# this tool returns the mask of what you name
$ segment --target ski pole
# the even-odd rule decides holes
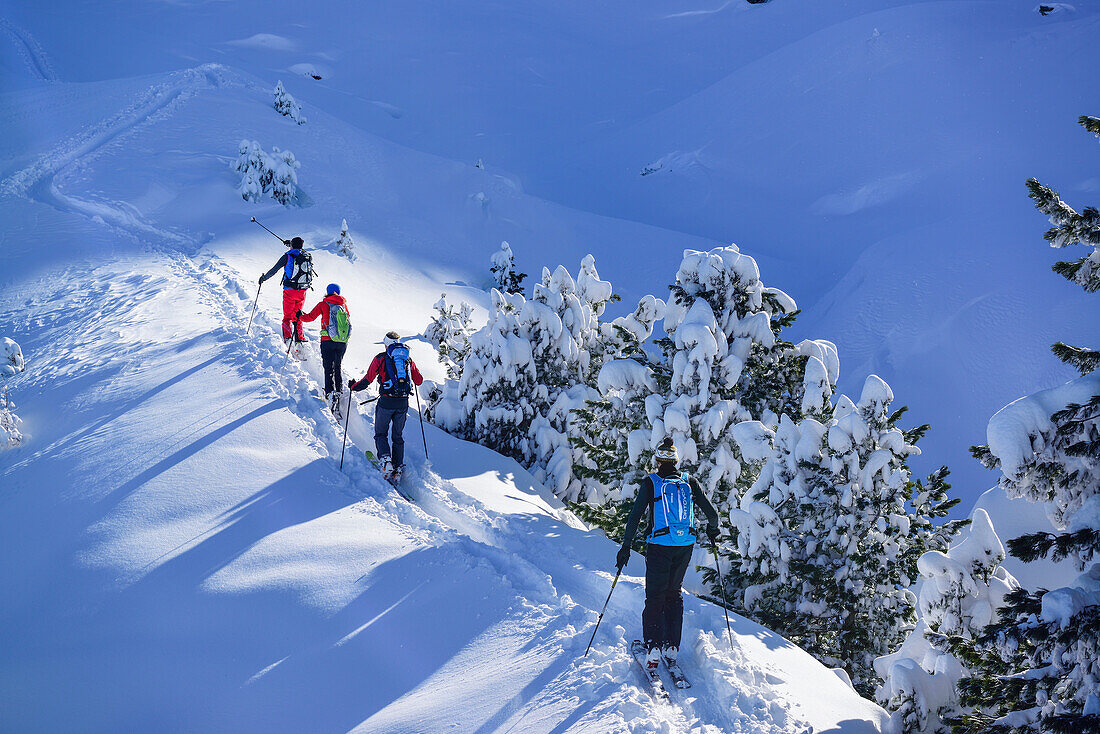
[[[583,657],[586,657],[590,649],[595,636],[613,592],[622,571],[623,566],[617,567],[617,572],[615,576],[608,596],[599,615],[597,622]]]
[[[251,217],[251,221],[257,224],[277,238],[281,243],[286,244],[286,240],[280,237],[260,222],[254,217]]]
[[[732,633],[728,613],[728,600],[724,583],[720,569],[720,562],[716,543],[711,546],[715,556],[716,570],[718,575],[724,603],[723,606],[729,639],[732,651],[734,650],[734,646],[732,638]]]
[[[379,395],[374,397],[368,398],[368,399],[359,403],[361,405],[365,405],[369,403],[373,402],[379,399]]]
[[[258,298],[260,291],[262,287],[262,282],[258,286],[256,297],[254,301],[254,304],[246,330],[246,334],[250,334],[250,327],[254,317],[258,304]]]
[[[294,345],[298,343],[296,338],[297,336],[299,318],[297,316],[293,323],[292,333],[288,345],[286,355],[284,358],[283,368],[284,368],[288,360],[290,352]]]
[[[344,458],[344,454],[346,447],[347,434],[351,408],[354,402],[351,398],[351,392],[349,389],[349,402],[345,417],[345,424],[340,466],[341,471]],[[342,390],[341,395],[342,397]]]
[[[425,459],[428,460],[428,452],[426,442],[426,436],[423,421],[423,416],[420,404],[417,386],[414,382],[414,393],[416,396],[418,411],[422,433],[422,438],[424,443],[425,453]]]

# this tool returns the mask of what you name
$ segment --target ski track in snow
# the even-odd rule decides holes
[[[35,77],[42,81],[57,83],[58,79],[44,50],[34,37],[30,33],[15,25],[5,18],[0,17],[0,27],[14,39],[17,51],[24,60],[28,68]]]
[[[574,713],[553,727],[553,731],[770,732],[802,732],[807,729],[749,661],[725,661],[720,639],[703,632],[685,659],[714,662],[714,671],[688,668],[695,687],[689,691],[672,690],[672,703],[657,702],[648,695],[626,650],[623,626],[636,627],[637,608],[622,598],[612,602],[588,659],[581,657],[610,581],[610,574],[593,574],[577,566],[567,581],[569,594],[559,592],[552,574],[552,560],[563,553],[555,533],[540,535],[483,505],[425,466],[412,466],[405,479],[416,504],[402,500],[365,458],[357,439],[368,444],[374,430],[370,420],[355,410],[344,460],[345,487],[357,510],[389,522],[417,546],[432,546],[465,555],[474,566],[488,570],[519,598],[514,634],[528,641],[526,654],[557,659],[477,731],[482,732],[524,726],[523,721],[560,714],[562,699],[575,701]],[[253,324],[257,338],[241,340],[241,325],[247,322],[254,292],[229,265],[212,255],[200,265],[188,255],[201,245],[196,236],[167,230],[148,221],[127,202],[80,197],[64,190],[64,181],[109,146],[169,116],[198,93],[231,82],[222,67],[209,65],[170,74],[168,82],[152,85],[128,106],[66,141],[28,167],[0,182],[0,195],[23,196],[63,212],[79,214],[127,236],[167,259],[172,286],[194,288],[219,324],[212,335],[221,346],[217,357],[236,367],[245,378],[261,380],[303,421],[306,443],[324,448],[336,462],[342,447],[343,430],[319,398],[320,366],[313,355],[305,363],[284,363],[285,352],[278,337],[279,319],[260,309]],[[78,352],[103,338],[98,329],[84,330],[81,323],[124,324],[145,293],[170,284],[136,275],[90,285],[65,307],[88,311],[88,319],[72,319],[61,336]],[[31,63],[43,79],[53,80],[47,61],[34,44],[0,19],[0,25],[20,39]],[[175,429],[169,451],[201,432],[213,418],[202,414]],[[45,359],[41,367],[61,373],[68,369],[65,353]],[[419,688],[378,713],[399,716],[404,699],[424,694]],[[65,440],[76,445],[103,424],[98,423]],[[413,435],[408,442],[410,458],[417,458]],[[53,444],[20,462],[59,448]],[[223,409],[242,410],[247,406],[229,405]]]

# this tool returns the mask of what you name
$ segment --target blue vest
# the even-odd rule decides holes
[[[696,540],[695,520],[692,493],[687,474],[683,473],[678,477],[663,478],[654,473],[649,475],[653,484],[653,527],[647,542],[654,544],[668,546],[684,546],[693,545]]]

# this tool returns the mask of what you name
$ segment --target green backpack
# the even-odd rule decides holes
[[[348,341],[351,331],[351,325],[349,313],[343,304],[335,304],[329,303],[328,335],[330,340],[337,342],[345,343]]]

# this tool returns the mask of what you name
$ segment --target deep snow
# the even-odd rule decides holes
[[[666,3],[398,5],[222,3],[59,3],[0,8],[0,216],[6,266],[0,270],[0,333],[22,344],[29,370],[12,381],[26,443],[0,455],[0,730],[572,731],[876,731],[885,715],[795,647],[740,617],[730,652],[719,608],[689,597],[684,659],[698,686],[669,708],[642,693],[622,644],[636,634],[642,599],[640,559],[632,560],[587,661],[577,662],[610,582],[615,545],[582,529],[520,466],[428,427],[428,464],[413,420],[407,432],[415,507],[400,501],[362,459],[371,420],[352,419],[345,472],[337,471],[341,435],[317,396],[317,359],[282,369],[276,285],[267,284],[252,339],[242,334],[257,278],[283,249],[247,217],[315,243],[330,241],[346,217],[361,257],[355,265],[321,252],[321,282],[341,282],[358,330],[345,365],[361,373],[383,331],[420,332],[439,293],[484,304],[489,255],[507,238],[524,269],[576,263],[589,251],[629,304],[644,291],[662,296],[683,250],[734,239],[806,308],[796,336],[833,339],[853,385],[875,371],[935,429],[923,446],[930,465],[950,461],[964,497],[989,483],[964,455],[993,411],[1019,395],[1066,379],[1045,349],[1051,340],[1100,342],[1083,300],[1047,272],[1041,220],[1021,193],[1028,174],[1092,203],[1095,146],[1071,124],[1096,94],[1087,64],[1098,15],[1091,2],[1041,21],[1027,2],[772,2],[767,5]],[[301,209],[241,201],[229,164],[244,137],[292,151],[301,162]],[[277,78],[302,104],[309,122],[299,127],[270,108]],[[414,341],[414,358],[438,379],[427,345]]]

